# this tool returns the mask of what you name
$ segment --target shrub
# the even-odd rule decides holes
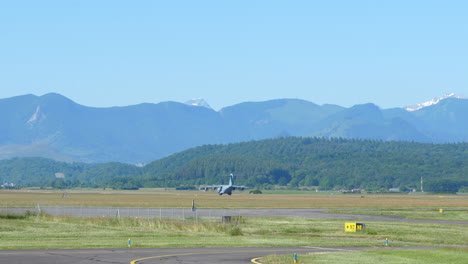
[[[229,230],[228,233],[231,236],[242,236],[243,234],[240,227],[236,226],[235,226]]]

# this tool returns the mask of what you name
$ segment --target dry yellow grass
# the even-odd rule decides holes
[[[33,207],[38,204],[78,206],[134,207],[171,208],[186,208],[191,206],[192,200],[196,200],[196,206],[200,208],[379,208],[383,209],[388,208],[468,208],[468,196],[461,196],[451,195],[447,196],[429,195],[348,195],[332,193],[314,193],[300,192],[292,194],[267,194],[255,195],[244,192],[237,192],[230,196],[225,195],[219,196],[216,192],[184,191],[145,190],[141,191],[103,191],[97,190],[79,191],[75,190],[67,191],[67,196],[63,198],[63,191],[54,191],[26,190],[14,191],[2,190],[0,194],[0,207]]]

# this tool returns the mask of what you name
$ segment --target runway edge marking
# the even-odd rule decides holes
[[[176,254],[164,255],[147,257],[134,260],[129,263],[132,264],[137,264],[137,262],[149,259],[152,259],[162,257],[182,256],[191,255],[196,255],[207,254],[205,253],[197,252],[193,252],[191,253],[186,253]],[[221,254],[230,253],[232,252],[221,250],[223,251],[215,252],[211,252],[211,254]],[[252,250],[243,250],[239,251],[239,253],[246,252],[256,252],[258,251],[254,249]],[[265,252],[269,251],[274,252],[278,251],[275,249],[274,249],[270,249],[272,250],[265,250],[267,251],[261,250]],[[307,250],[309,248],[307,247],[303,247],[302,246],[303,250]],[[250,261],[259,259],[262,257],[258,257],[258,258],[253,259]],[[256,264],[262,264],[261,262],[257,262]]]
[[[251,262],[257,264],[262,264],[262,262],[257,261],[262,258],[260,257],[256,257],[258,258],[251,259]]]

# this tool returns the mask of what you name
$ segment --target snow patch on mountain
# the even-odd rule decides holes
[[[416,104],[409,106],[404,107],[405,110],[408,111],[415,111],[428,106],[434,105],[445,99],[450,98],[467,99],[465,98],[468,98],[461,94],[462,95],[459,95],[455,93],[451,93],[443,96],[442,97],[434,98],[432,100],[425,102]]]
[[[207,108],[212,109],[208,103],[202,98],[198,98],[196,99],[192,99],[186,102],[185,103],[185,104],[194,106],[198,106]]]
[[[45,115],[41,113],[41,109],[40,106],[37,106],[36,110],[27,122],[27,124],[32,125],[40,120],[45,118]]]

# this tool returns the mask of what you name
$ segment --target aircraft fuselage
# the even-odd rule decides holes
[[[219,195],[226,194],[230,195],[232,194],[232,190],[234,189],[233,187],[228,185],[223,185],[225,186],[221,186],[218,191]]]

